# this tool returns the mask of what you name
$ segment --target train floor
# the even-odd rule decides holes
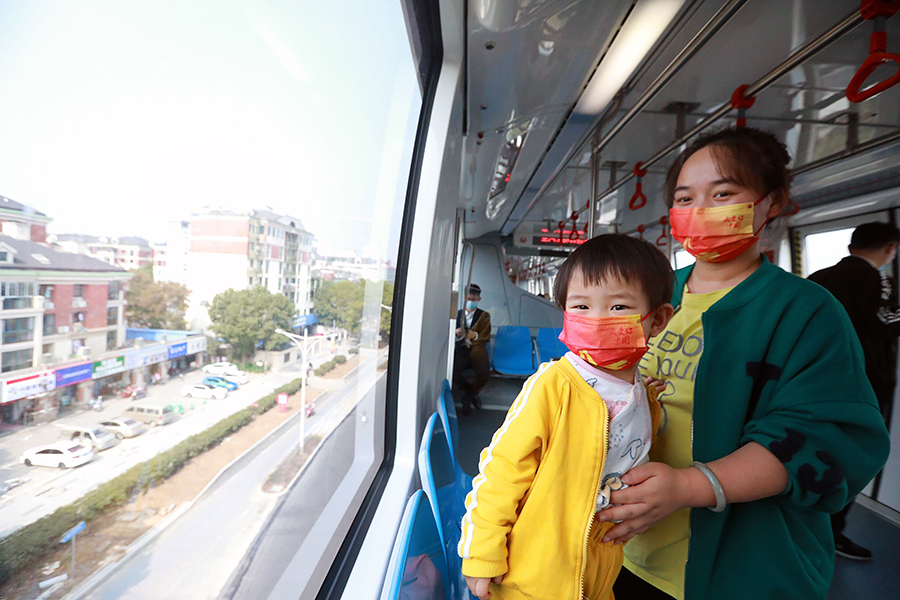
[[[894,518],[898,515],[889,509],[879,510],[884,516],[857,502],[849,512],[847,526],[845,533],[850,539],[872,551],[874,558],[870,561],[856,561],[838,557],[828,600],[857,600],[862,597],[871,600],[895,600],[900,597],[900,571],[896,564],[896,557],[900,556],[900,521]],[[482,401],[483,410],[474,410],[468,415],[461,415],[459,403],[456,408],[459,415],[459,461],[464,470],[471,475],[477,474],[480,451],[490,443],[492,435],[502,424],[508,410],[522,386],[522,379],[492,377],[479,395]]]

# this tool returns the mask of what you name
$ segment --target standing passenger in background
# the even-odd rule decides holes
[[[696,138],[672,164],[665,184],[672,234],[697,260],[694,265],[677,271],[672,303],[677,310],[665,330],[656,337],[641,364],[642,372],[662,382],[663,429],[650,451],[651,462],[636,467],[622,477],[628,488],[611,493],[611,506],[597,514],[601,523],[622,521],[608,530],[603,541],[625,541],[637,535],[625,548],[625,566],[615,586],[616,600],[668,598],[691,600],[825,599],[832,579],[835,553],[829,515],[846,506],[882,467],[889,453],[889,438],[865,372],[862,352],[848,317],[834,297],[819,286],[781,270],[760,253],[759,235],[768,222],[780,213],[789,198],[788,152],[772,134],[751,128],[728,129]]]
[[[844,258],[836,265],[813,273],[808,278],[829,290],[845,308],[862,345],[867,377],[872,385],[885,423],[889,428],[896,379],[897,337],[900,332],[900,310],[897,306],[897,296],[887,271],[892,266],[900,238],[900,230],[888,223],[870,221],[854,229],[849,247],[850,256]],[[869,550],[854,543],[842,534],[850,505],[831,516],[837,555],[856,560],[869,560],[873,556]]]
[[[453,385],[463,391],[462,398],[463,414],[470,414],[472,404],[480,410],[481,402],[478,393],[488,381],[490,373],[490,364],[486,345],[490,339],[491,333],[490,314],[476,307],[481,298],[481,288],[475,284],[469,284],[467,291],[466,309],[458,311],[457,319],[455,355],[453,373]],[[468,383],[463,374],[469,367],[475,372],[475,379],[473,383]]]

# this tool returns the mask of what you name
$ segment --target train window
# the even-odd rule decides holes
[[[794,230],[800,237],[802,241],[802,267],[800,275],[805,277],[816,271],[833,265],[849,254],[848,247],[853,230],[863,223],[875,221],[889,222],[889,213],[882,211],[862,215],[805,225],[798,227]]]
[[[7,257],[0,279],[30,291],[17,308],[16,348],[29,360],[6,361],[0,379],[0,468],[23,484],[0,502],[0,538],[19,532],[15,546],[28,561],[12,562],[0,547],[0,597],[26,597],[45,576],[39,567],[64,558],[57,538],[75,525],[74,510],[54,512],[85,498],[77,513],[99,515],[87,523],[91,536],[78,536],[78,567],[65,592],[78,587],[140,535],[166,525],[165,533],[135,552],[87,595],[97,598],[119,597],[139,588],[145,597],[279,598],[315,595],[385,457],[387,359],[401,223],[423,97],[401,2],[291,2],[52,0],[38,3],[5,3],[0,10],[0,221],[0,249]],[[125,439],[63,475],[18,464],[20,453],[54,440],[57,428],[18,430],[31,422],[90,423],[93,406],[113,420],[146,394],[140,404],[173,409],[166,425],[117,431]],[[36,294],[44,285],[54,287],[52,300]]]
[[[695,262],[695,258],[687,251],[682,249],[683,250],[675,250],[673,255],[674,257],[674,268],[679,269],[690,265]]]

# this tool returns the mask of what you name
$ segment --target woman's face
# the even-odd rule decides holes
[[[729,177],[720,173],[709,147],[704,147],[693,154],[684,164],[678,177],[673,204],[674,209],[697,207],[707,208],[726,205],[756,202],[766,191],[759,191],[737,183]],[[754,206],[753,231],[758,233],[768,218],[772,218],[780,212],[781,206],[773,202],[773,194],[769,194],[758,204]]]

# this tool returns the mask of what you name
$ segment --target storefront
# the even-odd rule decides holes
[[[5,423],[24,424],[37,421],[48,420],[56,417],[55,406],[52,393],[56,385],[55,375],[52,370],[11,379],[3,382],[2,396],[0,396],[0,421]]]
[[[79,399],[78,394],[78,386],[75,384],[92,380],[94,363],[88,362],[57,369],[55,373],[56,395],[56,402],[59,414],[63,414],[73,411]],[[87,398],[81,398],[82,402]]]

